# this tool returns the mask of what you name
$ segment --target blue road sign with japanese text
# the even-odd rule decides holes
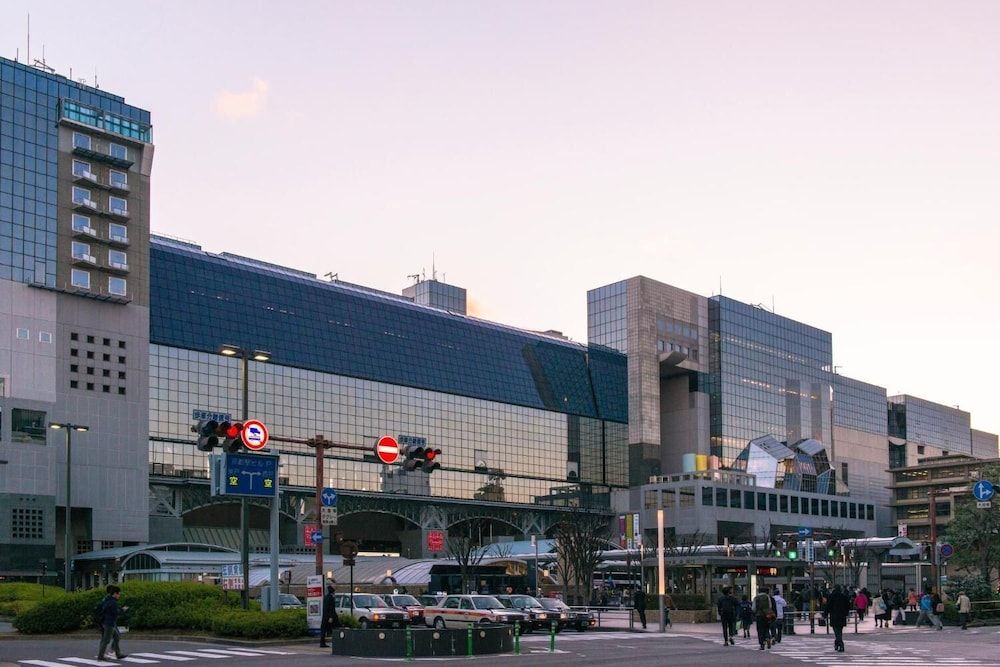
[[[981,480],[974,485],[973,490],[973,494],[977,501],[990,501],[995,494],[995,489],[992,483],[986,480]]]
[[[223,495],[234,495],[260,497],[273,497],[276,493],[278,473],[278,457],[259,454],[227,453],[223,455],[222,470],[223,477],[221,486]]]

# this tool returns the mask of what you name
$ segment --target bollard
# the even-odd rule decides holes
[[[549,652],[555,652],[555,625],[550,623],[550,643]]]
[[[413,661],[414,657],[413,642],[413,638],[411,625],[407,624],[405,630],[405,656],[407,661]]]
[[[473,650],[473,624],[469,622],[467,629],[467,657],[472,658],[474,657]]]
[[[514,629],[514,655],[520,655],[520,622],[515,620]]]

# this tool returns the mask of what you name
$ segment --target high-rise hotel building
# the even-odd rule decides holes
[[[148,535],[148,293],[149,182],[153,152],[149,111],[126,104],[124,98],[37,68],[0,58],[0,515],[0,575],[36,572],[43,559],[51,572],[63,553],[65,506],[71,503],[70,546],[74,552],[145,541]],[[86,432],[72,431],[71,497],[67,499],[67,429],[48,428],[53,422],[89,427]]]

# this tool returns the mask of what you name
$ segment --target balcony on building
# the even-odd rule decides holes
[[[113,261],[109,259],[107,263],[106,269],[108,272],[122,275],[129,273],[129,266],[127,261],[123,262]]]
[[[73,254],[72,258],[74,265],[81,266],[92,267],[97,265],[97,261],[95,257],[89,254]]]
[[[99,239],[98,234],[96,230],[89,226],[84,226],[74,225],[72,229],[73,235],[74,237],[84,239]]]
[[[105,213],[108,216],[117,219],[124,220],[128,220],[130,216],[128,210],[123,208],[113,207],[109,206],[109,207]]]
[[[96,201],[89,199],[74,199],[72,205],[75,210],[90,212],[100,212],[100,208]]]
[[[74,171],[73,177],[74,182],[86,185],[100,185],[100,183],[97,175],[90,171],[78,172]]]
[[[113,246],[124,247],[128,247],[130,242],[129,241],[127,234],[123,234],[109,233],[107,240],[108,243]]]
[[[116,192],[127,194],[131,191],[128,183],[114,180],[109,180],[107,186],[111,191]]]

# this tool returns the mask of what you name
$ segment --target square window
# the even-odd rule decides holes
[[[125,340],[124,342],[123,340],[118,342],[118,347],[121,349],[125,349],[126,345]]]
[[[102,354],[102,361],[106,362],[110,362],[110,354],[104,353],[106,354]]]
[[[70,355],[74,357],[77,357],[78,355],[78,351],[76,348],[72,348],[70,351]]]
[[[125,395],[126,393],[126,388],[124,387],[118,387],[118,394],[121,395]]]
[[[118,363],[121,364],[125,364],[126,362],[126,357],[122,356],[118,356]]]
[[[127,253],[117,250],[108,250],[108,261],[110,266],[124,270],[128,269]]]
[[[30,340],[30,330],[26,328],[17,328],[16,333],[16,338],[23,340]]]
[[[110,393],[110,386],[108,385],[103,385],[102,388],[103,393]]]
[[[87,359],[94,359],[94,352],[92,351],[87,351],[86,355]]]
[[[70,387],[74,389],[78,388],[78,381],[76,380],[71,380],[70,383]]]
[[[89,375],[94,375],[95,369],[94,367],[87,367],[86,370],[86,374]]]
[[[128,237],[127,228],[123,225],[115,223],[109,223],[109,237],[115,241],[125,243],[128,241]]]
[[[72,216],[72,230],[84,232],[91,234],[95,234],[95,232],[91,226],[91,221],[90,217],[83,215],[74,213]]]
[[[73,241],[71,247],[72,257],[75,259],[79,259],[93,262],[94,260],[90,253],[90,248],[89,244],[75,241]]]
[[[86,389],[90,391],[92,391],[94,388],[94,384],[89,382],[87,383],[86,384]]]
[[[110,338],[103,338],[102,340],[102,344],[105,346],[109,346],[110,344]]]
[[[125,378],[126,380],[126,372],[122,371],[119,371],[118,374],[118,379],[124,380]]]
[[[87,150],[91,150],[91,137],[87,135],[77,132],[73,132],[73,148],[81,148]]]
[[[91,198],[91,194],[90,190],[85,188],[74,186],[72,189],[72,200],[74,204],[82,204],[89,205],[94,202]]]
[[[127,292],[127,284],[126,279],[118,277],[108,277],[108,290],[110,294],[121,296],[126,296]]]
[[[70,368],[70,372],[75,373],[79,372],[79,368],[78,364],[71,364]]]
[[[45,411],[40,411],[17,408],[13,408],[11,418],[11,441],[35,444],[46,444],[46,415]]]
[[[116,143],[109,143],[109,153],[113,158],[124,160],[128,160],[128,151],[127,147]]]
[[[103,377],[110,377],[110,370],[108,369],[102,369],[102,373]]]
[[[118,197],[110,196],[109,199],[109,209],[113,212],[124,215],[128,213],[128,203],[126,199]]]
[[[87,271],[76,269],[71,269],[71,283],[73,287],[88,289],[90,288],[90,273]]]
[[[74,332],[71,332],[70,337],[71,340],[73,341],[77,341],[79,336],[78,337],[78,333]]]
[[[128,180],[127,173],[125,172],[114,170],[110,170],[109,175],[109,182],[114,187],[123,188],[128,186]]]
[[[91,166],[89,163],[79,160],[74,159],[72,163],[72,172],[74,176],[87,177],[92,176]]]
[[[94,344],[96,341],[95,337],[91,335],[88,335],[86,340],[88,344]]]

